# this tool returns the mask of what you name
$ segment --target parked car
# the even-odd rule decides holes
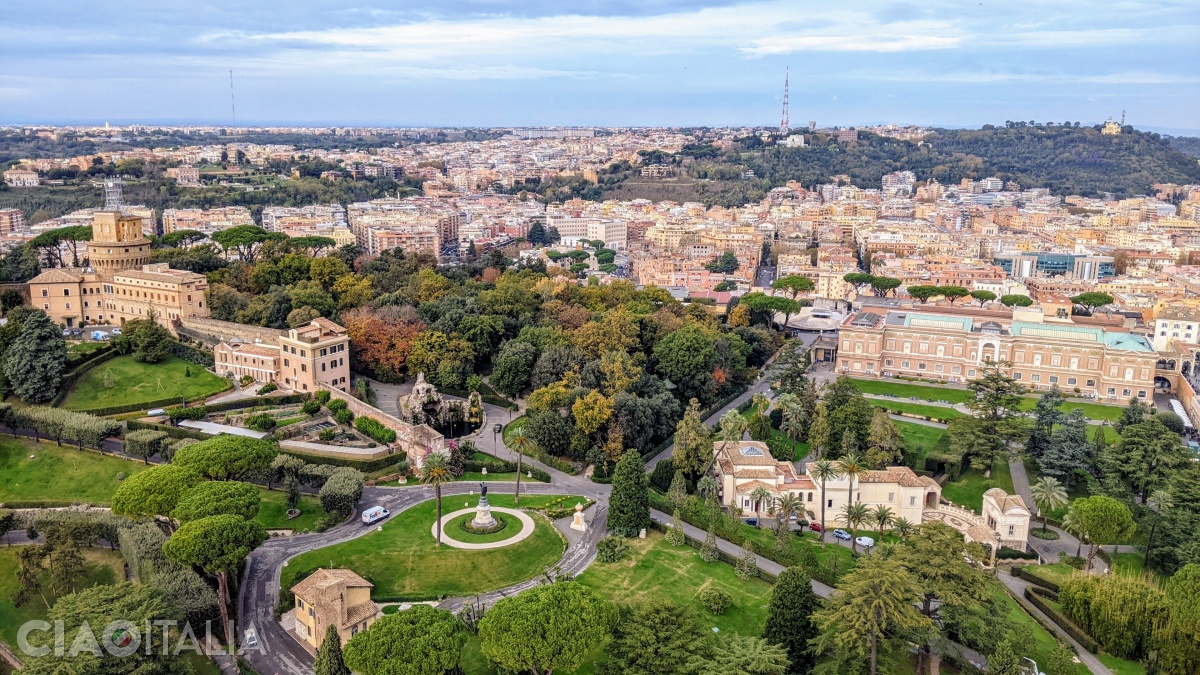
[[[497,423],[493,425],[493,432],[496,433],[500,433],[502,430],[502,425],[499,423]]]
[[[855,540],[858,546],[869,548],[873,547],[875,545],[875,541],[873,538],[866,536],[858,536]]]
[[[258,640],[255,629],[252,628],[245,631],[244,647],[256,647],[258,644]]]
[[[834,530],[833,535],[838,539],[845,540],[849,541],[852,537],[850,533],[844,530],[839,528]]]
[[[808,525],[809,529],[813,532],[822,532],[823,528],[819,522],[813,522]]]
[[[113,328],[111,332],[112,335],[116,335],[118,336],[122,334],[122,332],[120,328]]]

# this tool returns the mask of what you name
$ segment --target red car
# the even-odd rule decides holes
[[[819,522],[811,522],[809,525],[809,529],[814,532],[820,532],[824,530]]]

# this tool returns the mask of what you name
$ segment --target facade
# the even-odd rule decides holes
[[[1112,402],[1124,402],[1131,398],[1152,399],[1156,355],[1151,343],[1141,336],[1095,326],[1075,324],[1068,319],[1050,320],[1037,305],[1012,311],[940,312],[936,309],[895,309],[885,312],[863,311],[848,317],[841,327],[836,370],[859,377],[918,377],[949,382],[964,382],[976,378],[989,362],[1000,363],[1004,371],[1031,389],[1049,389],[1054,386],[1081,396]]]
[[[169,178],[174,178],[179,185],[192,186],[200,186],[199,171],[196,167],[190,166],[177,167],[167,168],[166,173]]]
[[[0,209],[0,236],[9,236],[24,228],[25,222],[23,212],[18,209]]]
[[[248,342],[238,339],[222,341],[214,347],[214,369],[219,375],[231,374],[238,378],[249,376],[257,382],[275,382],[279,387],[301,392],[330,388],[347,392],[349,385],[349,337],[346,329],[324,318],[318,318],[303,326],[291,329],[277,338],[274,342]]]
[[[181,230],[194,230],[202,232],[208,235],[238,226],[255,224],[252,215],[246,207],[240,206],[230,206],[210,209],[165,209],[162,215],[164,235],[170,233]]]
[[[49,269],[29,281],[31,305],[46,312],[53,322],[66,327],[106,324],[123,325],[127,320],[154,317],[165,326],[182,317],[205,317],[209,315],[205,300],[208,280],[202,275],[188,271],[171,269],[165,262],[107,275],[79,269]]]
[[[151,242],[144,234],[143,220],[140,216],[114,211],[97,211],[92,216],[93,238],[88,244],[88,256],[90,265],[98,274],[107,275],[123,270],[138,268],[151,262]]]
[[[39,185],[40,181],[38,172],[24,169],[9,169],[3,173],[4,182],[10,187],[35,187]]]
[[[1036,252],[997,256],[993,261],[1008,275],[1015,279],[1021,279],[1038,275],[1070,275],[1078,279],[1094,280],[1116,276],[1115,259],[1109,256],[1098,256],[1050,252]]]
[[[360,632],[369,628],[382,614],[379,606],[371,600],[370,595],[373,585],[352,571],[344,569],[318,569],[313,574],[294,586],[292,590],[295,600],[295,630],[303,645],[314,652],[319,648],[329,625],[335,626],[343,645]]]

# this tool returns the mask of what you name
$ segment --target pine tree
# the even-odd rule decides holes
[[[757,557],[750,545],[746,541],[742,555],[739,559],[735,569],[736,573],[740,578],[745,579],[756,578],[759,574],[759,569],[757,565]]]
[[[77,545],[73,540],[67,539],[66,541],[56,546],[49,556],[49,566],[52,573],[51,585],[56,595],[60,596],[75,592],[76,583],[84,576],[84,560]]]
[[[714,562],[719,558],[719,554],[717,546],[717,540],[714,528],[710,525],[707,531],[705,540],[700,550],[700,557],[706,562]]]
[[[635,450],[628,450],[618,462],[613,477],[613,487],[610,499],[608,522],[608,529],[610,533],[618,536],[631,537],[637,536],[642,529],[650,526],[647,480],[641,455]]]
[[[535,246],[539,246],[545,243],[546,235],[546,231],[543,225],[539,222],[535,222],[530,228],[527,238],[529,242]]]
[[[1010,641],[1006,639],[999,643],[995,651],[988,659],[988,675],[1021,675],[1020,658],[1016,653]]]
[[[772,591],[766,622],[762,636],[767,641],[784,647],[787,651],[790,663],[788,672],[795,675],[807,675],[814,665],[814,659],[809,650],[809,641],[817,636],[817,627],[813,620],[813,615],[821,606],[821,602],[813,590],[810,577],[799,567],[789,567],[780,574]]]
[[[1039,459],[1043,473],[1059,478],[1069,490],[1073,478],[1078,471],[1089,470],[1092,464],[1094,448],[1087,438],[1087,419],[1081,410],[1076,409],[1064,418]]]
[[[687,483],[682,471],[677,469],[675,473],[667,494],[668,499],[675,508],[676,512],[683,507],[687,499]]]
[[[868,435],[868,449],[864,457],[867,464],[870,468],[879,469],[899,463],[903,456],[904,441],[903,437],[887,412],[881,409],[876,408],[873,415]]]
[[[685,543],[685,536],[680,512],[677,508],[673,514],[671,527],[666,536],[668,543],[674,546],[679,546]]]
[[[314,665],[314,675],[351,675],[351,671],[344,663],[340,638],[335,625],[329,625],[327,629]]]
[[[4,363],[4,373],[14,393],[25,402],[42,403],[52,400],[60,389],[64,372],[67,353],[60,329],[42,312],[33,312],[25,319],[20,332],[7,351]]]

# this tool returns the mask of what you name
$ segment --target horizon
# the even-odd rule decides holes
[[[245,6],[222,0],[182,9],[135,0],[99,3],[97,11],[83,13],[32,5],[10,7],[0,33],[0,119],[9,124],[89,124],[83,120],[182,125],[374,126],[476,128],[526,126],[779,126],[785,72],[790,72],[791,126],[863,126],[885,118],[942,128],[972,128],[1016,118],[1096,123],[1125,114],[1135,128],[1200,133],[1200,77],[1190,65],[1200,61],[1200,8],[1186,2],[1133,0],[1109,7],[1079,1],[1047,5],[1029,0],[997,9],[989,3],[862,2],[848,8],[809,6],[777,1],[703,0],[648,0],[640,3],[584,1],[564,9],[550,2],[511,6],[488,0],[417,1],[400,10],[378,0],[333,9],[307,0],[280,6]],[[231,112],[230,69],[237,114]]]

